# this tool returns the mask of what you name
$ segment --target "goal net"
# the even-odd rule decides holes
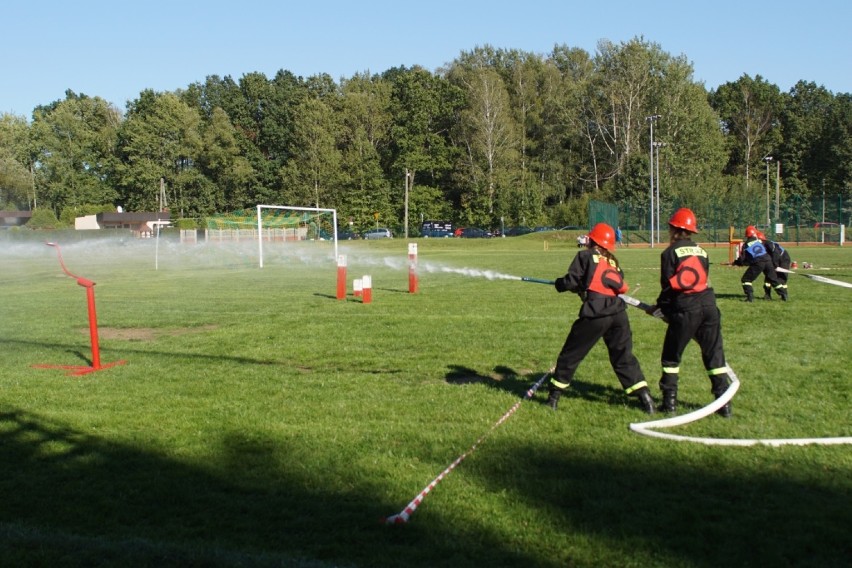
[[[337,214],[334,209],[259,204],[256,208],[255,228],[259,254],[259,266],[263,269],[264,261],[264,242],[311,241],[328,241],[333,243],[334,260],[338,255]]]

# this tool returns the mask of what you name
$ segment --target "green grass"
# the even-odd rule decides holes
[[[61,272],[54,250],[36,242],[0,241],[0,337],[4,343],[0,392],[0,564],[83,566],[531,566],[846,566],[850,550],[852,455],[849,446],[720,447],[652,439],[628,431],[628,424],[646,419],[634,402],[624,399],[601,344],[588,356],[556,414],[543,406],[544,388],[497,429],[490,429],[553,363],[580,305],[575,295],[558,294],[549,286],[445,272],[443,268],[488,270],[509,275],[553,278],[563,273],[577,250],[573,238],[537,234],[505,240],[419,240],[420,291],[408,294],[406,240],[345,243],[349,278],[372,275],[373,303],[335,299],[336,268],[327,248],[272,249],[259,270],[254,246],[193,246],[161,241],[156,261],[154,242],[82,240],[68,234],[61,252],[70,271],[95,281],[102,364],[125,359],[123,365],[75,378],[33,364],[86,365],[90,356],[85,291]],[[727,359],[742,380],[731,421],[714,416],[672,431],[679,434],[723,438],[804,438],[852,436],[849,339],[852,291],[790,275],[790,302],[741,303],[740,269],[716,265],[710,273],[721,308]],[[634,296],[653,302],[658,290],[658,249],[620,249],[619,254]],[[636,352],[655,395],[664,324],[631,309]],[[680,399],[685,411],[711,402],[708,383],[694,343],[684,355]],[[793,259],[812,262],[831,278],[852,281],[852,251],[848,248],[792,248]],[[385,526],[379,520],[398,512],[445,468],[489,431],[490,435],[428,495],[407,525]],[[708,249],[715,264],[727,260],[727,247]]]

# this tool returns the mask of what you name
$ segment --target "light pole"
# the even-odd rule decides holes
[[[661,222],[660,209],[660,181],[659,162],[660,148],[661,148],[667,145],[662,142],[654,142],[654,146],[656,149],[656,175],[655,173],[656,181],[656,194],[655,198],[656,204],[656,231],[657,243],[660,243],[661,239],[660,222]]]
[[[412,176],[410,171],[406,168],[405,172],[404,199],[404,235],[407,240],[409,233],[408,234],[409,229],[408,225],[409,223],[409,213],[408,209],[409,205],[409,197],[410,187],[412,182],[411,178]]]
[[[649,155],[650,185],[650,190],[649,194],[650,198],[650,237],[649,242],[652,249],[654,246],[654,230],[655,222],[654,199],[654,138],[653,131],[654,121],[662,117],[660,115],[656,114],[646,117],[646,119],[650,126],[650,150]]]
[[[776,223],[779,221],[780,215],[780,159],[775,162],[777,167],[776,172],[776,181],[775,207],[774,211]]]
[[[764,159],[766,163],[766,215],[767,229],[771,223],[770,214],[770,200],[769,177],[769,164],[773,159],[771,155],[767,155]]]

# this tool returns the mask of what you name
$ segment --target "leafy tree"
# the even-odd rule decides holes
[[[659,102],[656,95],[659,91],[661,77],[667,72],[668,59],[658,45],[647,42],[641,38],[635,38],[628,42],[616,45],[608,41],[599,42],[595,65],[601,81],[598,92],[600,96],[595,105],[595,99],[591,99],[595,113],[592,117],[601,134],[598,138],[609,151],[612,173],[620,173],[631,155],[641,151],[646,147],[647,117],[659,113]],[[599,156],[605,158],[605,152],[598,152]]]
[[[518,148],[520,140],[519,129],[511,114],[508,93],[501,77],[495,70],[485,67],[466,68],[457,65],[448,75],[450,80],[464,90],[469,105],[460,113],[458,128],[458,139],[464,150],[462,178],[468,191],[464,193],[463,207],[470,222],[490,225],[495,219],[495,205],[518,179],[512,175],[520,172],[516,165],[519,160]]]
[[[542,218],[544,204],[555,192],[551,183],[543,183],[543,177],[535,172],[543,170],[538,156],[543,146],[543,133],[545,103],[555,76],[552,68],[545,64],[541,57],[527,52],[497,49],[487,45],[461,54],[451,68],[452,72],[448,77],[463,81],[460,85],[468,89],[469,106],[480,105],[478,110],[470,108],[459,116],[458,133],[464,132],[464,119],[479,115],[480,126],[483,118],[494,126],[501,123],[506,130],[502,141],[510,145],[498,144],[499,136],[492,136],[488,143],[494,151],[485,153],[496,157],[498,148],[502,146],[506,149],[500,161],[500,177],[504,178],[494,194],[497,200],[487,199],[490,221],[495,222],[497,216],[511,219]],[[482,89],[472,89],[472,83],[464,83],[463,69],[466,73],[489,70],[500,78],[503,87],[489,95],[495,103],[500,100],[494,96],[505,91],[507,100],[501,117],[482,115]],[[469,165],[472,147],[461,145],[467,150],[460,153],[466,159],[459,168],[461,172],[472,172],[476,170]],[[495,168],[496,162],[486,167],[486,171]],[[476,187],[473,183],[463,182],[465,186]]]
[[[711,193],[710,188],[720,188],[721,172],[727,159],[724,138],[719,128],[719,118],[708,102],[706,91],[692,80],[693,68],[683,57],[675,58],[665,58],[664,71],[659,78],[659,89],[655,94],[657,107],[662,117],[656,122],[655,141],[664,144],[659,150],[660,180],[655,180],[660,186],[661,214],[675,209],[675,201],[696,206]],[[643,182],[648,181],[647,167],[643,173]]]
[[[587,52],[581,49],[564,46],[555,46],[549,58],[550,66],[558,72],[558,77],[551,79],[545,104],[542,160],[549,165],[546,170],[554,185],[561,186],[559,202],[574,198],[587,191],[594,191],[600,189],[600,181],[610,176],[602,172],[602,163],[598,156],[599,148],[606,154],[611,154],[612,150],[603,146],[600,140],[605,131],[598,126],[602,121],[601,89],[593,60]]]
[[[383,168],[389,179],[409,180],[413,187],[429,186],[441,188],[444,198],[454,204],[458,204],[458,193],[451,185],[450,178],[454,149],[449,142],[449,136],[457,115],[464,102],[462,92],[444,78],[435,75],[420,67],[396,68],[388,71],[382,77],[391,84],[391,112],[393,119],[391,127],[391,141],[383,157]]]
[[[43,207],[33,211],[32,215],[26,226],[33,229],[56,229],[61,227],[61,224],[54,213],[52,209]]]
[[[235,142],[254,173],[246,188],[244,202],[249,203],[274,203],[280,198],[276,196],[281,190],[279,172],[287,163],[294,153],[294,115],[300,101],[307,96],[307,89],[303,81],[287,71],[280,70],[270,82],[263,73],[248,73],[237,82],[230,77],[209,76],[203,85],[194,85],[188,94],[209,122],[216,107],[223,109],[235,128]]]
[[[32,184],[32,178],[29,167],[29,127],[25,118],[5,113],[0,118],[0,209],[13,210],[32,207],[29,197]]]
[[[820,191],[831,163],[830,150],[831,142],[826,143],[828,139],[834,139],[833,134],[826,138],[826,134],[832,127],[834,98],[829,91],[812,83],[800,81],[791,89],[790,93],[783,95],[784,104],[780,112],[780,122],[784,138],[776,157],[782,164],[784,186],[791,194],[806,197]]]
[[[65,100],[36,108],[33,115],[32,138],[34,146],[37,151],[36,178],[37,189],[43,200],[56,210],[75,205],[113,203],[117,195],[107,180],[110,162],[113,154],[117,131],[121,122],[120,112],[108,102],[98,97],[93,98],[67,90]]]
[[[824,149],[827,160],[825,175],[827,195],[845,195],[848,199],[852,198],[852,94],[837,94],[831,108],[831,113],[822,137],[820,145]]]
[[[249,189],[254,185],[256,176],[251,164],[241,153],[237,134],[227,115],[219,106],[212,110],[209,121],[202,127],[202,148],[198,160],[199,169],[213,185],[210,203],[214,211],[243,209],[257,204],[249,193]]]
[[[125,208],[130,211],[157,211],[160,204],[160,182],[164,180],[171,209],[181,217],[191,214],[202,214],[215,200],[210,198],[206,184],[200,182],[196,176],[186,174],[190,170],[195,169],[201,152],[202,138],[200,130],[201,117],[197,109],[192,108],[172,93],[159,94],[148,89],[128,105],[128,115],[120,130],[116,162],[112,172]],[[194,196],[204,197],[205,204],[190,203]]]
[[[284,188],[282,195],[286,203],[296,205],[326,208],[335,204],[337,196],[335,192],[337,185],[340,161],[340,154],[336,144],[337,125],[331,107],[320,98],[307,98],[299,104],[296,114],[297,118],[294,130],[294,138],[298,151],[281,172]]]
[[[777,86],[767,83],[759,74],[753,79],[746,74],[736,81],[724,84],[709,95],[710,103],[720,116],[727,142],[729,157],[726,173],[744,176],[746,189],[750,186],[752,168],[762,163],[763,158],[778,149],[782,138],[779,117],[782,107],[781,93]]]
[[[391,116],[390,111],[390,83],[376,76],[356,74],[353,78],[342,82],[338,113],[340,118],[340,128],[338,143],[341,150],[341,190],[336,206],[341,217],[350,217],[360,230],[367,228],[373,220],[373,213],[377,211],[392,211],[389,184],[381,167],[381,153],[390,143]]]

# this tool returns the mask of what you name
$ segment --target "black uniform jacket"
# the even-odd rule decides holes
[[[696,311],[709,302],[715,304],[715,295],[709,283],[709,259],[706,251],[689,239],[683,239],[673,243],[661,253],[661,292],[656,302],[665,317],[677,312]]]
[[[555,286],[559,292],[575,292],[584,300],[579,312],[579,317],[595,318],[613,315],[626,310],[626,304],[616,294],[627,292],[627,287],[623,280],[623,272],[607,259],[591,249],[579,251],[575,257],[564,276],[556,279]],[[607,264],[606,274],[602,276],[598,265],[599,261]],[[593,289],[606,289],[606,292],[597,292]],[[594,281],[596,273],[599,281]]]

